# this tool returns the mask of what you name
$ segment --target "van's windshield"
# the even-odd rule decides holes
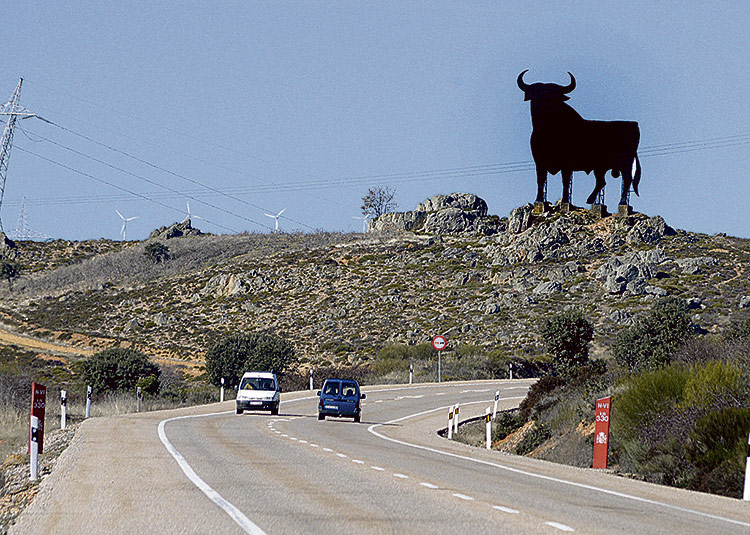
[[[248,377],[242,379],[239,389],[242,390],[254,390],[275,391],[276,389],[275,381],[270,378]]]

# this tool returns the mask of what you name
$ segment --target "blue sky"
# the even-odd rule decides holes
[[[525,80],[567,83],[569,70],[578,81],[569,103],[587,119],[639,121],[641,132],[641,197],[631,197],[634,210],[663,217],[673,226],[693,231],[750,237],[750,108],[749,104],[750,10],[745,2],[578,2],[140,2],[122,1],[112,8],[101,2],[17,2],[5,10],[0,97],[4,102],[23,76],[21,104],[55,124],[30,119],[18,123],[0,218],[7,233],[15,230],[24,197],[30,229],[57,239],[119,238],[121,222],[115,211],[136,219],[128,223],[128,239],[145,239],[152,229],[183,219],[188,201],[197,226],[206,232],[269,232],[275,222],[264,214],[286,210],[278,222],[282,231],[361,231],[360,201],[370,186],[393,186],[400,210],[409,210],[435,193],[472,192],[486,199],[491,213],[501,215],[535,198],[535,175],[532,166],[505,173],[501,164],[530,161],[530,110],[515,82],[519,71],[530,69]],[[595,183],[592,176],[575,173],[573,201],[582,206]],[[607,204],[615,210],[620,182],[608,176]],[[561,182],[559,175],[549,178],[549,200],[561,197]]]

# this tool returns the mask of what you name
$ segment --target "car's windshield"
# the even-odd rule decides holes
[[[336,381],[327,381],[324,387],[323,393],[327,395],[338,395],[339,392],[340,382]]]
[[[270,378],[247,377],[242,379],[240,386],[240,390],[255,390],[276,391],[276,386],[274,380]]]
[[[342,395],[348,397],[357,397],[357,392],[356,383],[352,382],[342,382]]]

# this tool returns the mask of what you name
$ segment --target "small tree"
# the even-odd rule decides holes
[[[376,218],[386,213],[391,212],[398,206],[394,201],[395,190],[389,187],[375,187],[369,189],[368,194],[362,198],[363,202],[361,208],[363,215]]]
[[[294,348],[288,341],[272,335],[252,332],[243,334],[234,334],[227,336],[216,343],[209,349],[206,355],[206,371],[209,381],[216,386],[220,386],[222,376],[231,387],[237,385],[243,373],[248,370],[261,371],[270,371],[281,374],[298,360]]]
[[[159,263],[165,260],[169,259],[169,248],[165,245],[157,242],[153,242],[146,245],[144,249],[144,256],[145,256],[155,263]]]
[[[83,380],[97,391],[101,392],[118,391],[134,391],[139,384],[149,393],[154,393],[158,392],[160,371],[159,367],[149,361],[146,355],[136,350],[123,348],[110,348],[97,353],[82,361],[81,370]]]
[[[668,298],[657,303],[649,314],[621,333],[618,337],[613,347],[613,354],[616,361],[628,370],[636,372],[644,370],[652,370],[665,366],[671,362],[676,351],[680,347],[692,337],[690,320],[687,314],[687,308],[683,300]]]
[[[593,337],[593,327],[579,310],[566,310],[542,321],[541,333],[546,349],[553,357],[552,367],[555,375],[563,376],[570,375],[574,370],[588,362],[588,347]]]
[[[7,280],[9,289],[12,291],[12,285],[15,280],[20,276],[20,269],[16,263],[7,260],[0,263],[0,278]]]

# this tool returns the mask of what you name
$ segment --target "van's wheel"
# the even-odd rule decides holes
[[[319,413],[318,416],[318,420],[323,420],[325,419],[325,415],[321,413]]]
[[[354,422],[356,423],[360,423],[361,419],[361,415],[359,414],[358,414],[354,416]]]
[[[279,413],[279,408],[278,406],[276,407],[271,409],[271,415],[278,415]]]
[[[236,414],[240,415],[243,414],[243,409],[242,409],[238,407],[237,409],[236,407]]]

